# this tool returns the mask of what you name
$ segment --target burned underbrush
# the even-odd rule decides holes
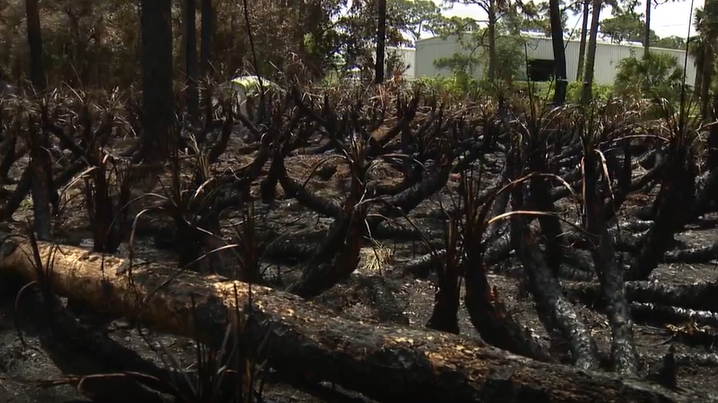
[[[583,106],[547,107],[534,98],[484,99],[453,103],[421,92],[382,88],[346,96],[298,88],[269,104],[261,120],[237,114],[231,98],[207,104],[201,125],[178,122],[173,133],[174,150],[167,162],[142,161],[134,146],[140,128],[133,95],[61,91],[41,97],[28,94],[0,100],[2,212],[8,233],[37,234],[35,265],[58,272],[73,270],[42,259],[43,242],[83,246],[105,259],[128,258],[124,274],[133,283],[133,268],[161,264],[177,272],[136,305],[138,312],[121,312],[138,326],[123,333],[144,340],[163,365],[129,352],[141,342],[128,347],[101,331],[110,321],[80,328],[77,318],[102,317],[103,302],[84,295],[61,295],[71,300],[83,300],[84,313],[77,314],[77,305],[54,302],[52,320],[44,318],[66,348],[86,355],[95,348],[102,361],[102,374],[67,372],[50,380],[32,380],[42,386],[75,385],[81,394],[88,383],[126,380],[183,402],[259,401],[267,377],[319,395],[318,382],[328,381],[377,401],[389,401],[397,396],[371,385],[384,383],[379,370],[360,381],[349,376],[371,367],[358,348],[342,350],[363,337],[347,334],[328,349],[339,366],[351,362],[351,370],[327,374],[324,358],[312,361],[312,342],[321,336],[294,326],[286,333],[266,331],[269,321],[285,327],[294,311],[309,309],[408,334],[427,327],[438,340],[446,334],[462,334],[478,346],[488,345],[559,369],[559,364],[600,373],[615,373],[650,390],[633,401],[682,401],[677,389],[702,400],[716,396],[718,391],[704,382],[716,376],[716,280],[710,266],[718,257],[714,199],[718,174],[706,147],[706,136],[716,136],[677,109],[662,105],[662,119],[648,119],[643,107],[616,100]],[[278,316],[268,307],[235,289],[237,311],[213,318],[214,328],[192,328],[194,356],[170,351],[164,334],[146,334],[145,327],[172,327],[144,321],[142,311],[162,288],[188,273],[221,283],[236,280],[256,286],[261,296],[278,295],[292,308]],[[517,384],[542,390],[533,395],[552,401],[589,401],[555,398],[551,384],[518,377]],[[521,401],[515,385],[483,395],[486,401]],[[189,324],[207,320],[192,295],[191,306],[173,307],[179,315],[198,315]],[[36,300],[50,299],[47,286],[53,280],[38,275]],[[419,365],[420,355],[392,357],[386,365]],[[497,369],[474,363],[454,370],[462,374]],[[436,390],[448,388],[446,379],[436,376]],[[422,347],[416,339],[403,352]],[[469,396],[474,392],[457,391],[453,397]],[[306,359],[304,369],[290,362]],[[615,388],[608,377],[602,387]]]

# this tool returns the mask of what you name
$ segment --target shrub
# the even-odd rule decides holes
[[[644,98],[664,98],[672,102],[679,101],[684,70],[675,56],[661,53],[652,53],[648,59],[630,58],[623,59],[618,63],[615,83],[617,96],[630,97],[640,96]]]
[[[419,78],[414,82],[418,89],[428,94],[447,95],[451,97],[458,98],[475,97],[482,93],[482,86],[480,82],[466,74],[460,73],[456,73],[448,77],[423,77]]]

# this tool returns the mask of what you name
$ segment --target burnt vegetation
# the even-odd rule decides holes
[[[279,384],[305,392],[304,401],[445,401],[449,402],[596,401],[606,395],[622,401],[708,401],[716,396],[718,316],[718,285],[715,279],[718,170],[711,144],[718,128],[694,116],[690,100],[674,105],[662,99],[639,103],[619,98],[553,107],[544,99],[508,90],[456,99],[423,86],[396,80],[377,85],[325,88],[287,79],[285,91],[263,94],[245,115],[234,98],[218,90],[220,82],[210,74],[186,86],[177,84],[170,103],[158,85],[150,98],[163,105],[144,106],[141,92],[65,85],[49,90],[27,82],[0,98],[0,216],[3,220],[2,260],[14,251],[3,251],[10,236],[25,236],[32,248],[33,279],[12,277],[12,262],[0,264],[4,294],[11,295],[12,337],[22,339],[21,351],[42,350],[60,370],[30,377],[18,358],[0,359],[0,396],[54,388],[74,386],[63,394],[99,401],[249,402],[284,401]],[[154,263],[220,284],[235,280],[255,286],[261,296],[280,295],[282,311],[255,301],[251,289],[246,300],[235,287],[235,304],[215,318],[192,295],[190,306],[169,308],[195,326],[176,338],[143,317],[153,295],[168,286],[133,277],[133,271]],[[54,256],[69,245],[86,249],[90,260],[121,256],[130,262],[120,274],[148,295],[121,319],[107,303],[52,284],[58,272],[71,277],[78,267],[56,266]],[[323,315],[307,319],[304,331],[292,315],[315,310]],[[594,388],[560,393],[574,378]],[[392,391],[391,381],[422,386],[418,390]],[[436,344],[456,356],[429,355]],[[367,358],[366,351],[380,351],[382,362]],[[504,375],[501,368],[519,362],[522,366]],[[483,352],[461,361],[462,350]],[[24,314],[41,320],[19,320]],[[38,346],[25,343],[30,335]]]

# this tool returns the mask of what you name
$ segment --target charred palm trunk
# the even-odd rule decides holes
[[[617,212],[626,200],[631,190],[633,168],[632,167],[631,140],[629,139],[623,141],[623,162],[618,177],[618,188],[613,197],[611,202],[603,204],[603,219],[606,223],[611,220],[616,216]]]
[[[568,343],[572,362],[577,366],[584,369],[593,369],[598,368],[597,350],[594,341],[585,325],[580,322],[573,306],[565,297],[556,277],[544,262],[536,241],[520,216],[512,216],[511,221],[513,243],[519,257],[529,277],[531,291],[534,296],[540,318],[549,332],[558,331]],[[518,205],[514,205],[514,209],[518,209]]]
[[[496,287],[491,287],[486,276],[486,267],[482,261],[481,250],[474,247],[475,252],[469,251],[465,260],[464,267],[465,284],[466,292],[464,300],[472,324],[486,342],[504,350],[540,361],[549,362],[556,362],[547,349],[537,342],[529,331],[522,326],[510,313],[501,298]]]
[[[438,283],[436,291],[432,314],[426,325],[427,328],[450,333],[459,334],[460,330],[458,320],[458,313],[460,302],[459,268],[460,262],[460,252],[458,243],[459,233],[459,224],[458,219],[454,218],[449,220],[446,231],[446,247],[442,260],[437,253],[433,253],[433,264],[436,269]]]
[[[463,264],[463,269],[466,293],[464,298],[465,304],[472,324],[486,342],[504,350],[540,361],[549,362],[555,362],[549,351],[535,340],[530,331],[524,328],[511,314],[502,300],[496,287],[491,288],[486,275],[487,263],[484,262],[483,250],[484,245],[473,243],[467,246],[466,254]]]
[[[372,233],[375,231],[378,226],[388,218],[398,217],[402,217],[410,212],[425,200],[441,190],[447,183],[451,172],[453,159],[453,153],[449,151],[444,154],[443,161],[440,162],[438,169],[434,174],[425,178],[420,182],[415,185],[388,199],[386,204],[377,210],[378,212],[367,220],[367,225]]]
[[[3,133],[6,137],[4,144],[5,148],[2,152],[2,160],[0,160],[0,180],[4,183],[9,182],[9,177],[8,175],[9,171],[15,162],[17,154],[16,152],[17,142],[17,135],[15,131],[11,133],[7,134]]]
[[[276,198],[276,188],[281,176],[282,170],[280,159],[284,158],[282,157],[279,147],[275,147],[271,164],[266,178],[263,179],[260,185],[260,191],[262,202],[267,203],[273,202]]]
[[[546,264],[556,275],[561,262],[561,258],[566,248],[562,235],[563,232],[559,218],[556,214],[556,210],[548,180],[538,176],[536,176],[530,179],[530,188],[532,200],[539,211],[550,213],[550,215],[543,215],[539,216],[539,221],[543,235],[546,239]],[[541,173],[547,172],[548,169],[546,159],[541,149],[536,149],[530,157],[529,166],[532,172]]]
[[[495,217],[505,213],[510,197],[510,192],[506,191],[498,195],[492,207],[490,216]],[[508,184],[514,177],[515,173],[514,164],[511,162],[513,158],[511,155],[511,151],[507,157],[507,161],[502,172],[501,181],[499,184],[499,188],[500,188]],[[502,223],[499,219],[489,224],[489,229],[487,235],[488,239],[492,239],[497,235]]]
[[[622,262],[616,258],[616,253],[604,219],[603,197],[597,192],[597,185],[600,179],[597,153],[589,147],[584,158],[584,179],[586,218],[586,229],[591,242],[594,246],[591,250],[596,272],[600,281],[603,297],[608,307],[607,312],[608,319],[612,332],[612,355],[613,363],[619,373],[626,375],[636,375],[638,368],[638,356],[633,341],[632,323],[628,303],[625,295],[623,274],[624,270]]]
[[[52,234],[52,215],[50,210],[51,198],[51,193],[56,192],[52,187],[52,158],[49,151],[48,133],[40,128],[38,124],[31,119],[29,123],[30,137],[30,158],[29,167],[32,172],[31,182],[32,186],[33,214],[34,212],[33,228],[39,240],[50,241]]]
[[[707,149],[706,168],[710,170],[718,169],[718,125],[710,125],[707,143],[708,151]],[[714,113],[718,112],[718,93],[713,93],[712,105]]]
[[[318,295],[330,288],[340,281],[346,280],[356,268],[359,262],[363,238],[366,231],[365,221],[367,212],[367,203],[359,203],[365,192],[366,174],[368,168],[365,164],[365,156],[362,145],[357,145],[349,162],[352,173],[351,187],[350,192],[343,206],[340,217],[336,218],[328,234],[325,243],[319,252],[316,259],[305,267],[302,277],[288,288],[289,291],[305,298],[310,298]]]
[[[629,280],[643,280],[647,279],[659,263],[661,258],[668,249],[675,233],[681,229],[693,215],[692,210],[695,204],[695,182],[696,174],[692,152],[689,146],[684,144],[684,140],[679,139],[677,134],[671,141],[667,165],[656,202],[658,206],[654,227],[647,233],[646,238],[638,255],[630,267],[627,278]]]
[[[288,176],[284,162],[282,158],[272,160],[272,164],[277,164],[279,172],[279,182],[287,195],[294,198],[304,206],[322,215],[339,219],[343,214],[341,206],[331,200],[324,199],[312,193],[308,190],[300,183]]]
[[[506,189],[501,193],[502,188],[495,189],[486,201],[481,201],[478,184],[463,173],[461,184],[464,190],[462,195],[463,201],[465,225],[463,226],[464,258],[462,265],[466,291],[464,301],[472,324],[486,342],[505,350],[541,361],[551,362],[555,360],[545,348],[536,341],[533,337],[508,311],[496,288],[490,286],[487,276],[487,268],[491,263],[491,254],[495,255],[494,248],[490,248],[490,239],[483,240],[483,236],[490,220],[489,214],[495,210],[492,205],[501,196],[511,194]],[[516,154],[513,148],[508,153],[505,171],[507,181],[512,180],[517,164]]]

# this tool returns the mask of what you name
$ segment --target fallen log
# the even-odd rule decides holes
[[[625,286],[627,299],[632,302],[641,302],[696,310],[713,311],[718,304],[718,281],[700,282],[692,284],[671,285],[655,281],[626,281]],[[588,305],[601,304],[600,288],[597,284],[590,282],[583,282],[573,283],[565,282],[563,287],[567,294],[582,301]]]
[[[264,287],[252,286],[251,293],[257,319],[249,329],[250,335],[262,340],[269,331],[271,339],[269,354],[270,365],[283,374],[328,381],[383,402],[407,401],[416,402],[598,402],[683,402],[704,400],[677,394],[647,383],[595,372],[578,370],[568,366],[539,363],[486,345],[479,340],[416,328],[366,323],[341,317],[296,296]],[[51,288],[58,294],[89,303],[99,310],[136,318],[154,328],[186,336],[198,336],[208,341],[221,339],[236,306],[245,307],[251,288],[244,283],[179,271],[161,264],[147,263],[131,266],[130,260],[88,252],[81,248],[40,243],[39,252],[43,262],[52,262]],[[24,237],[0,233],[0,273],[17,274],[29,280],[36,280],[30,244]]]

